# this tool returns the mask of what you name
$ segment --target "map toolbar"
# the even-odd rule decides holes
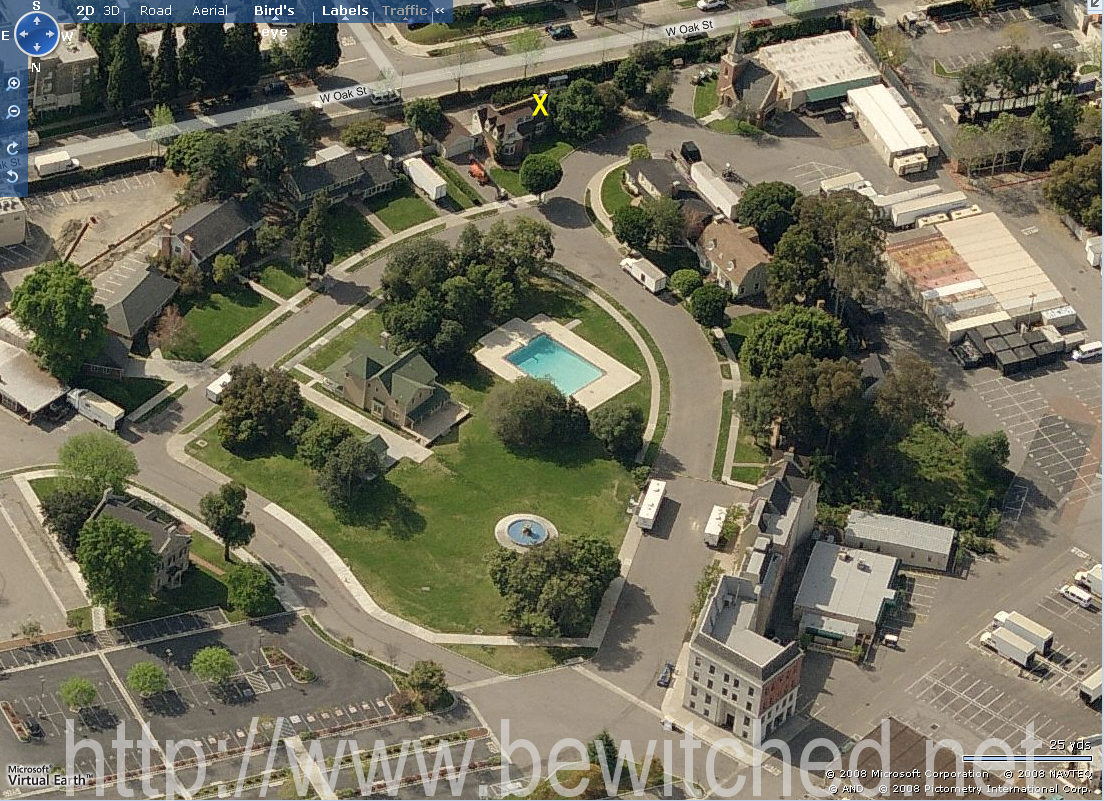
[[[452,0],[301,0],[297,2],[265,3],[252,3],[245,0],[177,0],[110,0],[98,2],[81,2],[77,0],[39,0],[29,11],[42,12],[63,25],[57,33],[63,43],[67,40],[63,24],[87,22],[144,23],[213,23],[252,22],[282,25],[331,22],[367,22],[424,23],[452,21]],[[28,29],[28,37],[36,34],[35,29]],[[45,32],[38,32],[39,37],[45,37]],[[40,47],[45,48],[49,42],[43,42]]]

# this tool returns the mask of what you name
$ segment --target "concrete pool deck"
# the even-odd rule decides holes
[[[601,370],[601,376],[571,394],[589,412],[640,381],[640,376],[557,321],[542,314],[525,321],[515,317],[479,340],[482,346],[475,354],[476,361],[510,383],[527,374],[506,358],[542,334],[546,335]]]

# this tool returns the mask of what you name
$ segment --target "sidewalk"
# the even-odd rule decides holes
[[[587,184],[586,190],[589,194],[591,208],[598,220],[611,233],[613,228],[612,220],[601,201],[601,188],[604,181],[610,173],[629,164],[629,159],[625,158],[616,162],[601,172],[594,175]]]
[[[312,385],[303,385],[301,391],[304,399],[320,407],[366,433],[378,435],[387,443],[387,455],[396,461],[407,457],[419,465],[432,456],[432,451],[416,442],[397,433],[393,430],[372,420],[366,415],[355,412],[334,398],[318,390]]]

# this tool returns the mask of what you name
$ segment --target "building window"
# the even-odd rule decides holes
[[[689,708],[693,711],[696,707],[696,703],[692,700],[689,704]]]
[[[742,736],[746,739],[748,736],[748,730],[746,729],[745,728],[742,732]]]
[[[707,681],[707,687],[708,689],[712,689],[714,684],[713,680],[711,679]]]
[[[750,701],[746,703],[746,710],[751,712],[752,708],[752,704]]]
[[[726,688],[722,688],[722,697],[728,698],[728,689]]]
[[[691,698],[692,697],[696,697],[698,693],[698,688],[695,686],[691,686],[690,691]]]
[[[716,669],[715,665],[710,665],[709,668],[708,672],[710,675],[714,675],[716,671]]]
[[[694,665],[698,667],[700,667],[701,663],[700,657],[695,657],[694,661]]]
[[[745,715],[744,720],[744,725],[746,726],[750,725],[750,717]]]
[[[725,672],[723,676],[723,681],[727,684],[730,680],[730,674],[726,673]]]
[[[755,695],[755,688],[753,687],[749,687],[748,689],[748,693],[749,697],[751,697]]]
[[[694,681],[698,681],[700,680],[699,676],[701,675],[696,671],[695,670],[692,677]]]
[[[711,703],[712,702],[712,698],[711,694],[706,693],[704,699],[704,703],[707,705]]]

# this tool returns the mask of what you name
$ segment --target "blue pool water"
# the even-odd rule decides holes
[[[602,376],[602,371],[586,360],[547,335],[541,334],[530,341],[530,343],[508,355],[507,360],[528,375],[540,379],[549,379],[564,395],[570,395]]]
[[[536,521],[524,519],[511,522],[507,527],[507,534],[513,542],[523,546],[529,546],[541,544],[546,540],[548,535],[544,526]]]

